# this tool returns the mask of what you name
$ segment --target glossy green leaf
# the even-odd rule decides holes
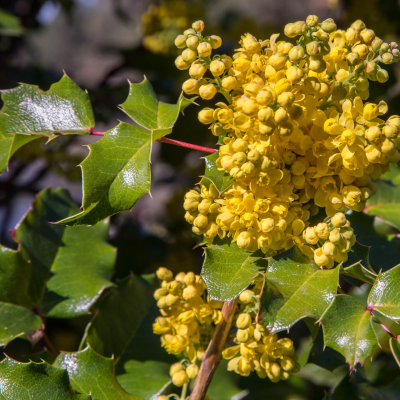
[[[57,136],[57,134],[89,134],[90,129],[94,127],[94,117],[88,94],[78,86],[65,74],[60,81],[52,85],[48,91],[42,91],[38,87],[33,85],[23,84],[15,88],[1,91],[4,105],[0,113],[0,130],[5,133],[10,134]]]
[[[369,256],[369,261],[371,266],[374,271],[378,271],[382,270],[385,271],[393,267],[395,263],[393,260],[400,260],[400,240],[388,240],[387,237],[378,235],[375,229],[374,221],[374,217],[366,214],[363,212],[353,212],[347,217],[357,236],[357,241],[362,244],[370,247]]]
[[[22,336],[34,342],[41,338],[42,319],[31,310],[39,311],[41,315],[59,318],[68,318],[86,314],[105,288],[113,285],[110,280],[115,260],[115,250],[106,243],[108,236],[108,223],[103,223],[94,228],[82,227],[67,228],[50,224],[52,220],[75,213],[78,209],[66,190],[59,190],[44,189],[37,197],[30,209],[12,233],[14,238],[19,244],[19,250],[16,251],[0,246],[0,344],[6,344],[17,336]]]
[[[121,109],[137,123],[146,129],[152,131],[172,128],[178,118],[179,112],[184,110],[187,106],[193,102],[195,98],[188,100],[181,95],[177,103],[178,104],[169,104],[157,100],[157,97],[149,81],[145,78],[141,83],[136,84],[130,83],[130,89],[128,97],[125,102],[121,105]]]
[[[59,224],[72,225],[94,225],[111,215],[124,210],[130,210],[145,193],[149,193],[151,179],[149,162],[152,143],[151,132],[126,123],[120,123],[118,126],[106,132],[104,138],[89,146],[91,154],[82,162],[83,182],[83,212],[58,222]]]
[[[305,317],[310,317],[316,319],[320,317],[329,305],[337,292],[339,269],[321,270],[314,261],[303,255],[295,245],[290,249],[273,257],[269,258],[266,276],[266,284],[260,301],[261,315],[263,322],[271,332],[277,332],[288,329],[299,320]]]
[[[204,176],[202,178],[201,183],[207,186],[212,182],[218,191],[220,193],[221,193],[230,187],[235,181],[231,176],[224,171],[219,171],[216,165],[216,162],[219,157],[219,153],[217,152],[205,157],[206,168]]]
[[[366,210],[368,214],[377,216],[381,218],[390,225],[394,227],[400,231],[400,203],[394,203],[392,204],[383,204],[370,207]]]
[[[369,307],[377,310],[388,318],[395,320],[400,320],[400,264],[387,271],[379,274],[369,294],[368,301],[368,305]]]
[[[260,251],[253,253],[247,251],[239,248],[236,243],[229,242],[221,245],[214,244],[205,248],[205,258],[201,276],[206,284],[208,293],[211,298],[222,301],[228,301],[234,299],[244,290],[248,287],[260,270],[265,270],[267,266],[267,261],[263,258],[264,254]]]
[[[343,355],[349,364],[352,371],[358,363],[363,364],[366,359],[371,355],[373,350],[377,343],[377,340],[370,321],[371,318],[370,313],[366,308],[364,304],[354,297],[347,295],[337,295],[329,307],[322,316],[321,321],[323,327],[325,344]]]
[[[370,247],[359,244],[357,241],[348,254],[348,260],[340,266],[340,273],[346,276],[358,279],[358,280],[372,284],[374,283],[377,275],[372,269],[369,262],[369,255]]]
[[[26,144],[41,137],[37,136],[32,136],[13,134],[8,134],[0,132],[0,175],[8,165],[9,160],[16,151],[25,144]]]
[[[67,370],[72,386],[78,392],[84,394],[91,394],[97,400],[140,400],[140,397],[132,396],[125,392],[118,383],[115,377],[114,364],[112,359],[106,358],[101,356],[95,352],[88,346],[86,349],[75,353],[61,353],[56,360],[53,366]]]
[[[92,347],[94,351],[104,356],[109,357],[113,356],[115,360],[117,379],[126,392],[149,400],[155,398],[165,390],[170,385],[170,378],[168,372],[170,364],[174,362],[175,357],[168,355],[160,345],[160,337],[152,333],[152,325],[156,317],[160,315],[159,310],[153,297],[153,293],[156,286],[141,278],[131,276],[117,282],[117,287],[113,288],[94,305],[95,316],[87,328],[84,341]],[[148,379],[151,375],[152,379]]]
[[[56,368],[46,363],[19,363],[6,357],[0,364],[0,400],[89,400],[93,397],[87,395],[77,394],[71,386],[69,380],[67,371]]]
[[[18,18],[11,14],[4,12],[6,11],[0,10],[0,35],[17,36],[19,36],[23,34],[25,30],[23,26],[21,24]]]

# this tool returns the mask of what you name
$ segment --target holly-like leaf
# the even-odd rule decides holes
[[[51,137],[61,134],[79,134],[84,135],[89,134],[94,125],[94,117],[88,94],[78,86],[65,74],[60,81],[52,85],[48,91],[42,91],[38,87],[33,85],[23,84],[15,88],[1,91],[4,105],[0,113],[0,130],[6,134],[43,135]]]
[[[269,258],[266,276],[266,284],[260,301],[261,315],[263,322],[271,332],[277,332],[288,329],[300,319],[307,317],[318,319],[330,304],[337,292],[339,268],[328,270],[321,270],[314,261],[303,255],[295,245],[290,249],[273,257]]]
[[[400,320],[400,264],[387,271],[379,274],[368,296],[368,305],[371,309],[375,309],[387,317],[394,320]]]
[[[152,333],[152,325],[159,314],[159,310],[153,297],[153,292],[156,286],[142,278],[131,276],[117,282],[117,287],[113,288],[94,305],[95,316],[88,326],[84,340],[88,344],[98,353],[107,357],[114,356],[117,379],[124,390],[132,395],[138,396],[148,400],[155,398],[163,393],[170,383],[170,377],[168,373],[170,364],[176,361],[175,357],[169,356],[161,346],[159,336]]]
[[[267,262],[264,258],[264,254],[260,251],[253,253],[247,251],[239,248],[236,243],[228,242],[230,243],[220,244],[214,244],[205,248],[205,258],[201,276],[206,284],[208,293],[212,299],[223,301],[229,301],[235,298],[244,290],[248,287],[260,270],[265,270],[267,266]]]
[[[369,255],[370,247],[359,244],[361,243],[356,242],[348,254],[348,260],[340,266],[340,273],[346,276],[358,279],[358,280],[372,284],[374,283],[377,275],[372,269],[369,263]]]
[[[78,392],[84,394],[91,394],[97,400],[140,400],[140,398],[135,396],[130,395],[123,390],[117,381],[115,375],[113,359],[106,358],[101,356],[95,352],[89,347],[76,353],[61,353],[56,360],[53,366],[67,370],[72,386]]]
[[[30,136],[14,134],[8,134],[0,132],[0,175],[8,165],[9,160],[16,151],[25,144],[26,144],[32,141],[40,138],[40,136]]]
[[[366,359],[371,355],[373,350],[377,343],[377,340],[371,324],[371,316],[364,304],[354,297],[347,295],[336,295],[332,303],[322,316],[321,321],[323,327],[325,344],[343,355],[350,366],[352,371],[358,363],[363,364]]]
[[[71,386],[67,371],[52,366],[46,363],[20,363],[6,357],[0,364],[0,400],[49,400],[50,398],[56,400],[89,400],[93,398],[89,395],[77,394]]]
[[[220,194],[227,189],[235,182],[234,178],[224,171],[219,171],[216,165],[216,162],[219,157],[219,153],[217,152],[211,155],[204,157],[206,165],[205,174],[202,178],[201,183],[207,186],[212,182]]]
[[[60,221],[57,223],[70,226],[79,225],[94,225],[106,218],[119,212],[132,209],[138,200],[145,194],[150,192],[151,177],[150,168],[151,149],[154,141],[170,133],[180,111],[184,110],[194,99],[189,100],[181,96],[176,104],[167,104],[158,101],[149,82],[145,79],[141,84],[131,84],[130,92],[128,98],[121,106],[126,113],[145,129],[125,123],[121,123],[114,128],[106,132],[103,138],[90,146],[90,155],[81,163],[83,178],[83,212]]]
[[[185,99],[182,94],[176,104],[170,104],[159,101],[149,81],[145,78],[141,83],[135,84],[130,83],[130,89],[128,97],[125,102],[121,105],[121,109],[137,123],[144,128],[150,131],[169,129],[173,127],[179,115],[179,112],[184,110],[187,106],[193,102],[195,98],[189,99]]]
[[[42,319],[35,313],[39,311],[41,315],[59,318],[68,318],[86,314],[105,288],[113,285],[110,280],[115,260],[115,250],[106,243],[108,235],[108,223],[103,223],[94,228],[82,227],[67,228],[48,223],[76,212],[77,208],[67,191],[59,189],[55,191],[46,189],[38,195],[31,208],[13,231],[13,236],[20,246],[18,252],[1,246],[0,247],[0,344],[5,344],[16,337],[22,336],[36,342],[41,336]]]

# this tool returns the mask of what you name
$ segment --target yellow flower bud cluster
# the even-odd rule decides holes
[[[154,297],[160,310],[161,316],[157,318],[153,326],[153,332],[161,336],[161,345],[171,354],[183,354],[193,365],[202,360],[204,354],[204,350],[208,345],[216,326],[222,319],[221,309],[223,303],[216,301],[204,301],[205,284],[200,277],[192,272],[186,273],[182,272],[173,277],[172,272],[161,266],[156,273],[158,278],[162,280],[161,287],[154,292]],[[183,386],[186,374],[189,379],[194,379],[198,371],[195,367],[188,367],[176,376],[171,374],[172,380],[176,386]]]
[[[207,82],[224,95],[229,104],[218,102],[215,108],[205,108],[198,113],[200,122],[209,125],[213,135],[220,137],[219,157],[216,164],[219,170],[228,173],[235,179],[235,184],[219,195],[203,195],[216,190],[201,187],[201,193],[190,191],[187,196],[196,196],[196,201],[185,200],[186,218],[196,234],[204,234],[209,244],[217,234],[222,238],[227,235],[241,247],[251,251],[260,249],[269,256],[297,244],[306,255],[312,250],[302,236],[303,230],[309,226],[308,219],[323,206],[328,217],[345,210],[363,211],[367,200],[378,190],[370,178],[376,179],[389,169],[389,163],[397,163],[400,159],[399,116],[393,116],[386,120],[380,119],[388,110],[386,103],[363,103],[368,97],[369,80],[385,82],[386,73],[378,64],[398,61],[400,56],[396,43],[383,43],[361,20],[354,22],[347,31],[338,30],[334,21],[330,19],[320,22],[317,16],[309,16],[306,20],[285,26],[285,34],[291,38],[298,37],[296,45],[279,39],[277,34],[261,42],[249,34],[242,36],[240,45],[222,73]],[[196,77],[192,87],[203,85],[204,75]],[[199,55],[198,62],[208,70],[209,64]],[[219,56],[223,62],[228,56]]]
[[[339,263],[346,262],[348,258],[348,253],[356,241],[354,231],[351,227],[349,222],[343,213],[337,213],[331,218],[330,225],[323,222],[314,227],[309,227],[304,230],[303,237],[306,242],[311,245],[315,245],[319,244],[322,246],[315,249],[313,257],[317,265],[329,269],[333,267],[335,262]]]
[[[254,291],[250,290],[244,291],[239,297],[240,308],[236,317],[236,325],[237,329],[234,341],[237,345],[225,349],[222,354],[225,359],[229,359],[228,370],[232,370],[241,375],[248,376],[254,370],[260,378],[264,378],[268,377],[272,382],[289,379],[290,372],[298,372],[300,369],[292,342],[289,338],[283,338],[278,340],[277,334],[270,335],[263,325],[256,323],[257,313],[253,311],[245,312],[250,309],[249,305],[254,302],[259,294],[260,289],[256,284]]]

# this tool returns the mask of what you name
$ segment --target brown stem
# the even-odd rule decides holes
[[[342,294],[346,295],[346,292],[342,289],[340,288],[342,287],[338,286],[338,292]]]
[[[43,333],[42,340],[44,345],[56,358],[59,354],[59,353],[54,347],[47,335],[45,331],[43,329]]]
[[[215,372],[222,358],[222,352],[229,332],[231,327],[238,299],[229,302],[225,302],[221,310],[223,319],[221,323],[217,325],[212,339],[208,347],[202,362],[199,373],[196,379],[193,390],[190,397],[190,400],[202,400],[204,399]]]

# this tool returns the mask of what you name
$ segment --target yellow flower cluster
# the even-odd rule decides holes
[[[347,261],[348,257],[347,253],[349,252],[356,241],[356,238],[353,230],[350,226],[350,222],[348,221],[343,213],[336,213],[331,219],[331,226],[324,222],[320,223],[315,227],[308,227],[303,232],[303,239],[308,243],[315,246],[318,242],[323,245],[314,250],[314,260],[318,266],[329,269],[334,266],[334,261],[341,263]]]
[[[372,181],[389,169],[389,163],[397,163],[400,159],[399,116],[393,116],[385,121],[380,117],[387,112],[387,105],[382,100],[379,104],[363,103],[369,96],[369,81],[387,82],[388,74],[380,65],[399,61],[400,53],[395,42],[385,43],[359,19],[345,31],[339,30],[331,18],[320,23],[317,16],[310,15],[307,20],[286,25],[285,34],[291,38],[298,38],[296,44],[279,40],[277,34],[262,42],[248,33],[241,37],[240,46],[232,57],[225,55],[215,55],[211,58],[212,49],[220,46],[220,39],[214,41],[201,35],[204,25],[201,21],[194,22],[193,29],[176,39],[177,46],[185,49],[175,62],[179,69],[189,69],[190,79],[183,84],[183,90],[189,94],[198,94],[204,99],[211,99],[219,91],[229,103],[218,102],[215,109],[206,108],[199,112],[199,121],[210,126],[211,132],[223,141],[217,162],[218,169],[232,176],[236,183],[219,196],[213,188],[201,188],[201,194],[191,190],[185,197],[186,218],[196,234],[204,234],[209,243],[218,234],[222,237],[227,234],[242,248],[252,251],[260,249],[269,256],[297,244],[308,256],[311,250],[301,233],[309,226],[308,219],[324,207],[328,218],[343,210],[363,211],[367,200],[378,190]]]
[[[292,342],[289,338],[283,338],[278,340],[277,334],[269,335],[269,332],[262,325],[254,323],[258,315],[254,312],[247,313],[239,311],[236,320],[237,333],[234,341],[237,345],[225,349],[222,354],[225,359],[229,359],[228,370],[232,370],[243,376],[249,376],[252,371],[255,371],[260,378],[264,378],[268,377],[272,382],[289,379],[290,372],[297,373],[300,369]],[[247,290],[243,292],[239,297],[239,302],[245,306],[255,301],[256,297],[255,292],[260,291],[255,288],[255,291]]]
[[[172,272],[162,267],[157,270],[157,277],[162,280],[161,288],[157,289],[154,294],[156,300],[162,316],[158,317],[153,325],[153,332],[161,336],[161,343],[168,353],[175,354],[183,353],[193,364],[202,360],[204,354],[204,350],[208,345],[214,331],[215,327],[222,319],[221,310],[223,303],[218,301],[204,301],[203,297],[205,289],[205,285],[200,276],[190,272],[186,274],[182,272],[176,275],[174,280]],[[175,382],[179,382],[177,377]]]
[[[173,383],[179,387],[196,378],[206,349],[214,333],[216,325],[222,321],[222,302],[207,299],[204,283],[199,276],[191,272],[187,273],[180,272],[173,278],[172,272],[162,267],[156,271],[158,278],[162,280],[161,287],[154,292],[154,296],[160,309],[162,316],[158,317],[153,325],[153,332],[161,336],[161,344],[171,354],[183,354],[184,358],[178,363],[173,364],[170,369],[170,373]],[[290,372],[298,372],[300,368],[294,351],[293,342],[287,338],[277,339],[277,335],[270,335],[264,326],[256,323],[261,287],[260,282],[256,282],[252,290],[246,290],[240,294],[235,316],[237,330],[234,341],[238,345],[231,347],[227,347],[223,352],[223,358],[230,359],[227,370],[232,370],[247,377],[254,369],[260,377],[270,379],[274,382],[288,378]]]

